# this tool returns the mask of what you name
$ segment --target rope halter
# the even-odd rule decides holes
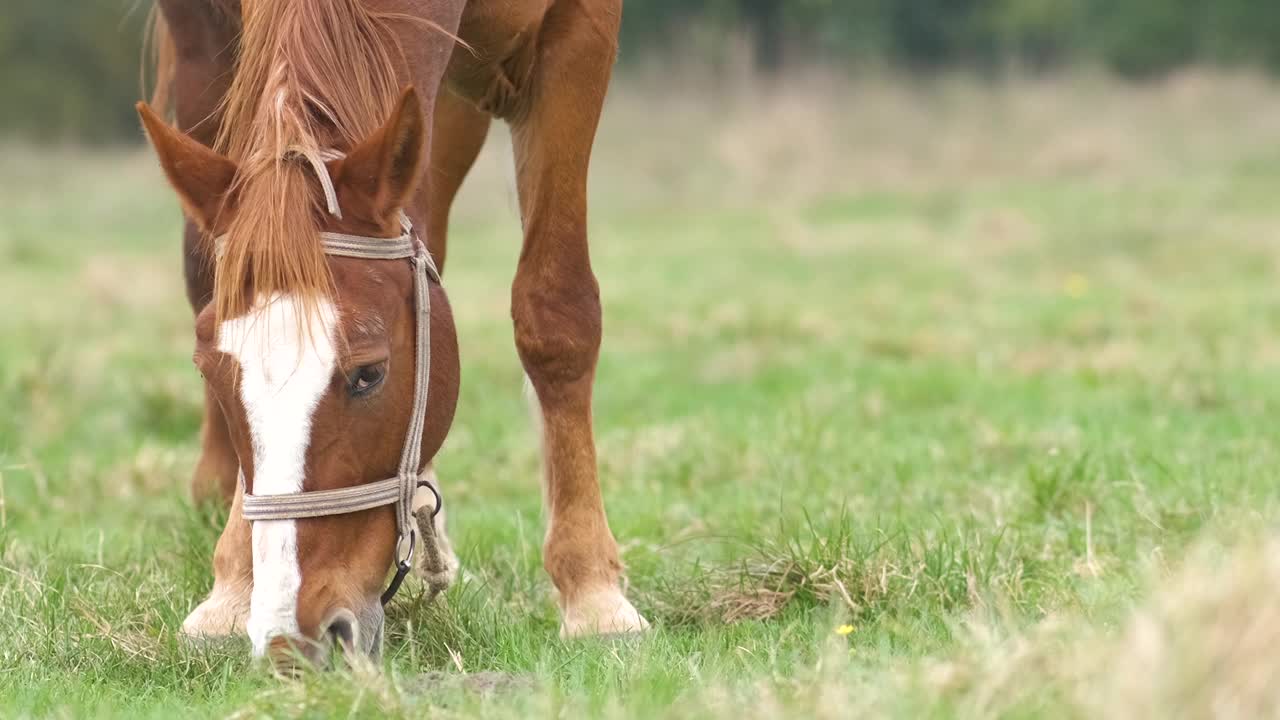
[[[242,517],[249,522],[302,519],[347,514],[395,504],[397,532],[395,575],[380,598],[384,607],[394,597],[410,569],[417,540],[417,534],[412,507],[417,487],[428,487],[435,499],[432,520],[442,510],[441,493],[430,481],[420,478],[422,436],[424,432],[430,370],[430,303],[429,280],[440,284],[440,275],[424,243],[417,237],[407,214],[400,214],[401,235],[393,238],[371,237],[328,232],[318,234],[326,255],[369,260],[409,260],[413,269],[416,328],[414,394],[410,419],[396,476],[371,483],[344,488],[273,495],[253,495],[248,493],[242,468],[238,477],[243,494]],[[336,217],[341,217],[333,184],[324,161],[340,158],[342,154],[335,151],[309,152],[290,148],[285,158],[297,157],[307,161],[314,170],[324,192],[329,212]],[[220,256],[226,241],[225,234],[214,241]]]

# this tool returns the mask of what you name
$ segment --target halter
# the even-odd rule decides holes
[[[414,395],[410,419],[396,476],[371,483],[331,490],[311,491],[273,495],[251,495],[246,490],[243,469],[238,476],[243,493],[242,516],[248,522],[312,518],[347,514],[393,504],[397,513],[396,572],[380,599],[384,607],[394,597],[411,568],[417,537],[412,508],[413,499],[418,487],[428,487],[435,499],[432,520],[441,511],[443,503],[439,490],[429,481],[419,477],[422,437],[425,425],[430,367],[430,298],[428,280],[440,284],[440,275],[424,243],[418,239],[407,216],[401,212],[401,235],[393,238],[370,237],[328,232],[319,235],[324,252],[328,255],[369,260],[390,260],[409,259],[412,267],[415,298],[416,330]],[[324,191],[329,212],[341,219],[332,180],[323,161],[340,158],[343,154],[333,151],[311,153],[291,149],[285,156],[303,158],[313,167]],[[219,256],[226,240],[225,234],[215,240]]]

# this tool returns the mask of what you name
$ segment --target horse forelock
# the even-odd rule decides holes
[[[235,210],[214,284],[215,311],[220,319],[245,313],[258,298],[285,292],[307,303],[332,296],[332,281],[319,240],[324,208],[312,168],[296,156],[316,156],[324,149],[347,150],[376,131],[393,110],[399,91],[395,59],[400,50],[383,17],[365,7],[360,0],[259,0],[242,6],[241,30],[234,77],[222,104],[222,121],[215,147],[238,164],[239,172],[233,190]]]

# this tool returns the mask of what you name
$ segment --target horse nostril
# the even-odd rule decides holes
[[[358,623],[353,613],[345,608],[334,613],[328,621],[322,634],[331,638],[333,642],[349,653],[355,651],[357,646]]]

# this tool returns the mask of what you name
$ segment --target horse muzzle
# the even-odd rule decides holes
[[[328,669],[337,655],[351,662],[376,661],[381,657],[384,617],[380,603],[371,603],[357,613],[344,607],[332,612],[320,626],[317,638],[295,635],[279,634],[270,638],[263,654],[278,673],[293,676],[306,669],[319,670]]]

